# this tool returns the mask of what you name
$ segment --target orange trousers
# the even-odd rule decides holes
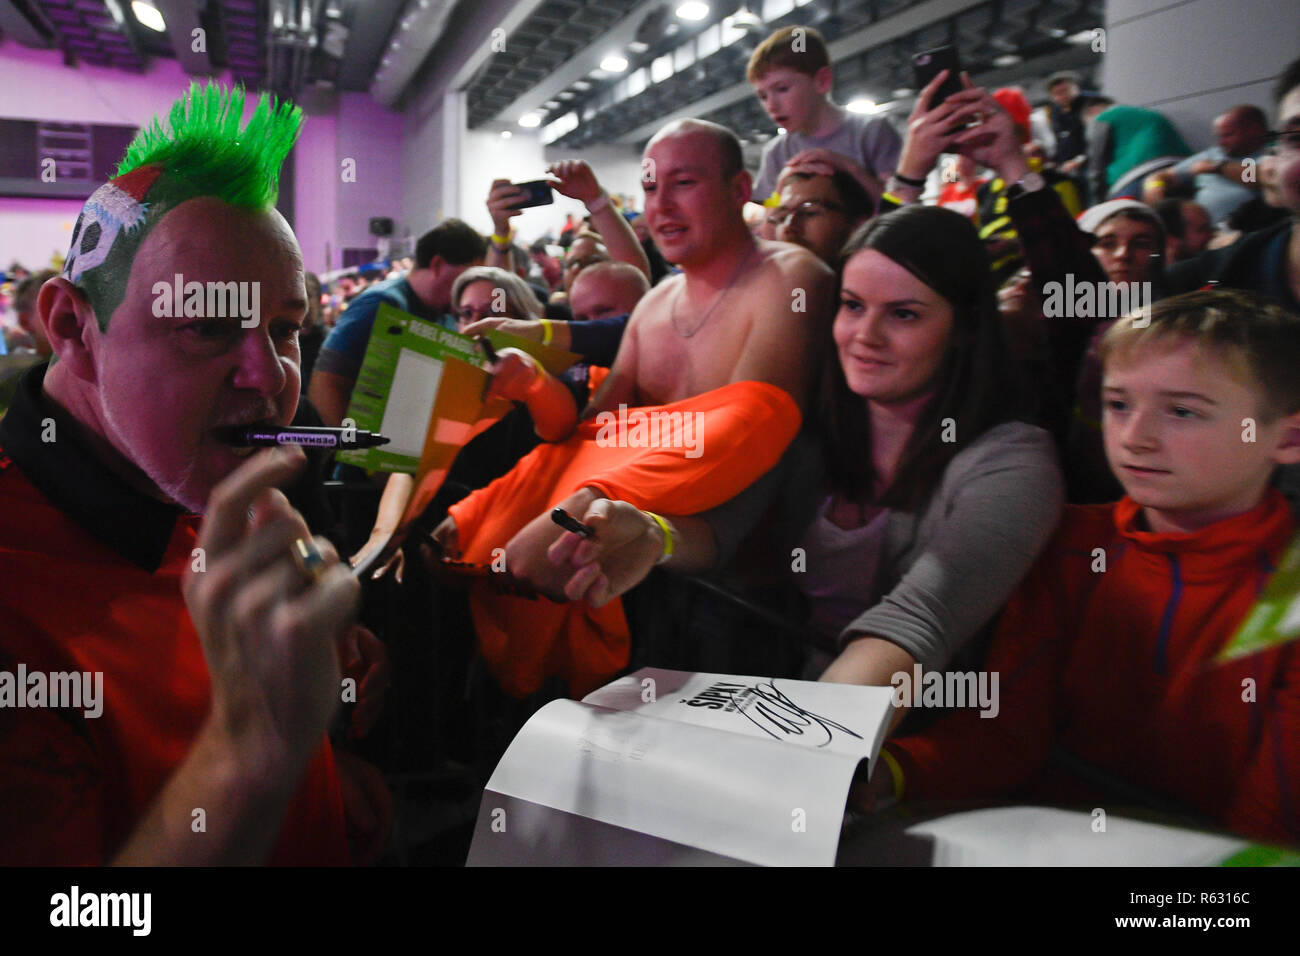
[[[538,446],[505,475],[450,508],[464,561],[486,565],[524,526],[582,488],[592,488],[604,497],[631,502],[635,507],[671,515],[691,515],[717,506],[736,496],[776,464],[801,425],[800,411],[787,392],[767,383],[741,381],[676,403],[602,414],[581,424],[568,441]],[[580,697],[611,679],[629,663],[630,639],[620,601],[595,610],[584,603],[561,604],[497,594],[483,581],[471,589],[471,610],[484,659],[505,691],[520,698],[536,690],[548,675],[564,676],[574,697]]]

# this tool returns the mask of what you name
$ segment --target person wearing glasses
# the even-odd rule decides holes
[[[865,189],[848,173],[837,170],[829,174],[818,174],[802,171],[791,172],[783,176],[780,205],[770,210],[767,219],[776,239],[802,246],[815,254],[832,267],[836,266],[840,251],[853,231],[872,215],[874,204]]]
[[[1286,66],[1275,88],[1276,129],[1266,135],[1267,154],[1259,166],[1265,201],[1289,211],[1288,219],[1273,226],[1246,234],[1237,242],[1225,248],[1212,250],[1171,268],[1166,279],[1169,292],[1182,292],[1213,286],[1258,291],[1293,311],[1300,311],[1300,230],[1295,229],[1300,213],[1300,58]]]
[[[515,274],[500,268],[477,265],[466,270],[453,283],[451,298],[458,331],[462,332],[472,324],[489,317],[507,317],[519,320],[536,321],[542,319],[542,306],[526,282]]]

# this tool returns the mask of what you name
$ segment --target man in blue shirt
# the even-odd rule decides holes
[[[1223,223],[1234,210],[1258,194],[1258,163],[1263,158],[1268,132],[1267,116],[1258,107],[1241,104],[1215,119],[1213,126],[1216,145],[1187,158],[1172,167],[1153,174],[1148,183],[1143,199],[1149,203],[1164,198],[1166,191],[1195,187],[1195,201],[1207,209],[1214,224]]]
[[[450,291],[457,277],[470,266],[482,264],[486,253],[486,241],[475,230],[459,219],[448,219],[417,241],[414,267],[407,275],[379,282],[369,287],[350,303],[322,346],[312,374],[308,395],[326,425],[338,427],[345,413],[368,343],[371,329],[380,305],[386,301],[401,310],[454,330],[457,324],[451,314]]]

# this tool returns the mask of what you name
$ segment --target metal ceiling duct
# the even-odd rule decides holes
[[[0,0],[0,31],[11,37],[24,46],[42,48],[54,46],[54,36],[52,28],[37,11],[27,4],[18,5],[12,0]]]
[[[388,107],[395,107],[399,98],[445,31],[447,22],[455,6],[455,0],[409,0],[401,16],[396,23],[370,89],[371,98]]]

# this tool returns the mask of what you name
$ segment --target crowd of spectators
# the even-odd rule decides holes
[[[551,696],[580,695],[641,664],[887,686],[898,672],[996,670],[1003,675],[999,717],[898,709],[877,773],[856,785],[851,804],[867,812],[899,800],[1012,798],[1086,806],[1114,791],[1194,822],[1273,841],[1300,844],[1300,644],[1283,642],[1227,664],[1208,666],[1245,620],[1296,531],[1300,497],[1300,62],[1283,65],[1271,104],[1235,106],[1212,121],[1215,146],[1194,155],[1176,126],[1156,110],[1114,103],[1070,71],[1048,77],[1038,107],[1019,88],[982,89],[963,73],[960,90],[938,102],[943,73],[919,92],[902,134],[882,118],[850,114],[834,102],[829,54],[816,30],[777,31],[754,50],[746,77],[781,134],[767,144],[754,176],[732,131],[701,119],[669,122],[646,144],[643,211],[611,195],[587,161],[561,160],[546,170],[555,191],[587,207],[544,237],[515,234],[521,190],[497,179],[485,199],[491,235],[449,218],[418,237],[413,256],[306,281],[302,315],[275,348],[294,371],[234,370],[246,417],[343,423],[380,304],[474,338],[493,328],[574,354],[573,368],[554,376],[527,350],[503,349],[489,361],[490,395],[512,400],[516,410],[467,445],[388,576],[439,598],[357,617],[338,568],[387,537],[413,491],[410,476],[336,472],[356,520],[264,492],[291,474],[287,459],[230,460],[189,498],[133,457],[142,446],[120,436],[112,371],[72,273],[30,277],[14,286],[12,350],[60,361],[23,379],[0,445],[19,467],[0,473],[6,512],[59,485],[33,452],[41,402],[62,404],[90,450],[153,497],[208,517],[193,540],[235,553],[235,516],[255,511],[244,560],[261,566],[327,606],[295,618],[292,634],[328,633],[369,682],[367,724],[389,653],[403,661],[391,697],[420,696],[429,680],[403,648],[415,632],[467,660],[464,675],[436,686],[473,688],[471,761],[491,763],[524,717]],[[325,695],[295,697],[311,714],[290,742],[259,738],[244,755],[292,754],[293,779],[343,787],[336,820],[320,801],[300,819],[349,836],[355,859],[377,858],[391,811],[382,779],[346,747],[313,749],[328,723]],[[180,745],[173,763],[151,765],[154,809],[112,819],[79,860],[213,858],[158,814],[204,788]],[[222,659],[223,609],[269,634],[294,612],[264,594],[189,583],[186,596],[210,665]],[[630,408],[699,423],[694,441],[610,444],[599,423]],[[306,584],[268,556],[311,526],[330,574]],[[29,772],[0,785],[0,808],[12,809],[19,788],[51,786]],[[251,233],[266,249],[280,225],[263,209]],[[549,520],[558,505],[592,529],[583,537]],[[183,222],[230,239],[246,212],[230,206],[228,227]],[[9,655],[33,641],[3,624]],[[290,791],[249,804],[285,812]],[[376,745],[368,755],[389,771],[393,754]],[[18,547],[6,528],[0,546],[6,563]],[[193,748],[229,745],[200,731]],[[231,570],[230,589],[255,576]]]

